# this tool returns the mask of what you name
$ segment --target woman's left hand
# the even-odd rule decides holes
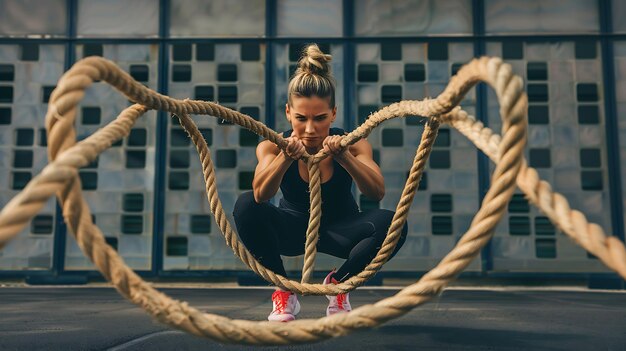
[[[342,148],[341,145],[342,136],[336,135],[328,136],[324,139],[323,144],[323,150],[328,154],[335,158],[343,158],[345,155],[345,153],[348,148]]]

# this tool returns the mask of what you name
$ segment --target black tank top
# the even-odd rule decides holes
[[[332,177],[321,185],[322,201],[322,221],[335,220],[359,212],[358,207],[352,194],[352,186],[353,180],[349,173],[337,162],[333,159],[333,173]],[[308,215],[310,203],[309,184],[302,179],[299,173],[298,166],[298,162],[292,162],[282,180],[280,187],[283,197],[280,201],[279,207]],[[330,128],[329,135],[345,135],[344,130],[339,128]],[[284,138],[291,135],[292,129],[282,133]]]

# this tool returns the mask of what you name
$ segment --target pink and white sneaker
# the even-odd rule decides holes
[[[345,293],[343,294],[339,294],[335,296],[325,296],[329,299],[329,304],[326,310],[326,315],[329,316],[338,313],[344,313],[349,312],[352,310],[349,299],[349,293]],[[329,284],[336,284],[340,283],[335,279],[331,276],[336,272],[333,269],[326,277],[323,282],[324,285]]]
[[[295,320],[295,316],[300,312],[300,305],[296,295],[288,291],[276,290],[272,295],[273,309],[268,318],[269,321],[282,322],[287,322]]]

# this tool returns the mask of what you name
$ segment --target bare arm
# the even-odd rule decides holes
[[[381,171],[378,165],[374,162],[373,157],[372,147],[366,139],[362,139],[343,152],[339,152],[339,143],[342,137],[336,136],[330,136],[324,142],[325,148],[330,152],[338,163],[345,168],[347,172],[351,175],[360,191],[368,198],[378,201],[384,197],[385,191],[384,179]]]
[[[255,169],[254,177],[252,185],[255,202],[260,203],[269,200],[277,193],[285,173],[293,161],[298,159],[304,154],[304,147],[299,139],[293,137],[287,138],[288,144],[286,149],[286,153],[280,150],[276,145],[271,142],[266,140],[262,142],[257,146],[256,153],[258,163]]]

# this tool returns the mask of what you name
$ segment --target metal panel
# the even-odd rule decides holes
[[[427,271],[452,249],[459,237],[469,228],[469,224],[478,207],[478,177],[476,153],[468,140],[457,132],[444,126],[432,153],[420,191],[416,195],[408,217],[409,233],[403,248],[383,269],[391,271]],[[403,43],[399,41],[388,41],[383,44],[356,44],[356,80],[358,120],[352,124],[359,125],[373,112],[386,105],[401,100],[417,100],[438,95],[444,88],[456,69],[473,57],[473,45],[469,43],[441,42],[433,43]],[[368,139],[379,158],[379,162],[385,178],[386,194],[380,204],[374,203],[361,195],[357,195],[363,211],[372,206],[394,210],[399,200],[421,136],[424,121],[417,116],[387,121],[372,132]],[[465,109],[474,114],[475,92],[471,91],[462,102]],[[480,261],[474,261],[468,270],[480,270]]]
[[[47,163],[46,151],[45,116],[47,108],[47,100],[59,77],[63,71],[65,55],[63,45],[49,45],[28,44],[24,45],[0,45],[0,206],[3,206],[21,190],[31,178],[38,174]],[[0,253],[0,270],[23,270],[51,269],[52,264],[54,233],[56,220],[54,199],[50,199],[40,212],[19,235],[12,240]]]
[[[611,219],[604,124],[603,93],[600,50],[597,41],[530,42],[507,41],[487,43],[487,55],[503,56],[506,62],[512,65],[514,72],[524,78],[529,98],[529,119],[528,142],[526,154],[530,166],[537,168],[541,178],[552,184],[554,190],[563,194],[574,208],[584,212],[590,220],[602,226],[606,232],[611,233]],[[509,205],[508,213],[497,228],[492,247],[494,271],[569,272],[589,272],[606,271],[605,267],[566,236],[556,231],[541,213],[533,207],[525,207],[525,200],[518,194]],[[489,126],[499,132],[501,124],[495,94],[490,90],[488,96],[489,112]]]
[[[243,264],[226,244],[210,213],[199,158],[195,149],[174,118],[169,123],[164,235],[164,270],[216,270],[243,269]],[[265,45],[255,43],[225,44],[199,43],[170,45],[169,95],[176,98],[189,98],[210,101],[219,101],[222,105],[238,110],[265,121],[264,71]],[[251,189],[251,175],[256,164],[255,147],[259,140],[257,136],[236,125],[230,125],[210,116],[193,116],[209,145],[216,168],[217,187],[221,201],[232,224],[232,210],[239,193]]]
[[[80,170],[84,195],[94,216],[95,222],[103,232],[109,244],[116,248],[127,264],[134,269],[149,270],[151,265],[154,184],[156,112],[150,111],[137,121],[131,132],[130,136],[117,143],[100,155],[95,163]],[[91,43],[76,45],[76,57],[99,55],[112,60],[138,80],[152,89],[156,89],[158,78],[158,45],[119,45]],[[79,108],[76,125],[79,141],[115,119],[131,103],[115,89],[104,83],[96,83],[87,90]],[[65,247],[65,270],[79,270],[96,269],[79,249],[74,238],[68,235]]]

